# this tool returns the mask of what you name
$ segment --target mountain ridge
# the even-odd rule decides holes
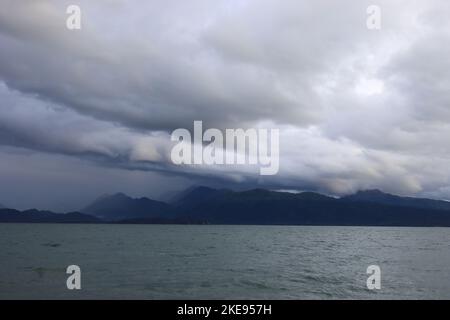
[[[149,224],[251,224],[274,225],[337,225],[384,226],[450,226],[450,203],[440,200],[405,197],[385,193],[379,190],[363,190],[347,196],[336,198],[314,192],[306,192],[296,193],[275,191],[259,188],[242,191],[235,191],[228,189],[217,189],[201,186],[184,190],[171,204],[144,197],[132,198],[121,192],[111,195],[102,195],[77,213],[59,214],[48,211],[31,210],[21,211],[10,209],[0,209],[0,222],[79,222]]]
[[[82,213],[78,212],[60,213],[56,213],[49,211],[43,211],[35,209],[30,209],[23,211],[16,210],[14,209],[0,208],[0,222],[5,223],[98,223],[102,222],[101,220],[89,215]]]
[[[80,211],[104,220],[113,221],[118,221],[126,219],[156,218],[164,215],[173,216],[173,211],[170,205],[164,202],[153,200],[145,197],[137,198],[132,198],[122,193],[118,193],[111,195],[104,195],[98,198],[92,203]]]
[[[371,189],[367,190],[361,190],[351,195],[341,197],[341,199],[349,201],[361,201],[392,205],[399,206],[413,207],[427,209],[446,210],[450,210],[450,202],[442,200],[439,200],[424,198],[404,197],[383,192],[377,189]]]
[[[293,193],[272,191],[264,189],[252,189],[245,191],[237,192],[233,191],[218,193],[211,197],[211,190],[207,190],[209,195],[192,207],[185,208],[182,214],[189,217],[207,221],[213,224],[271,224],[304,225],[358,225],[433,226],[437,225],[450,226],[450,210],[441,210],[425,207],[408,202],[408,206],[403,206],[402,197],[396,196],[400,203],[392,203],[388,204],[366,197],[364,200],[344,197],[340,198],[335,198],[318,193],[312,192]],[[430,203],[437,200],[425,199]],[[191,192],[197,198],[201,197],[197,194]],[[189,202],[188,198],[182,201]]]

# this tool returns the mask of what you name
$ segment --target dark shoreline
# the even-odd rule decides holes
[[[0,221],[0,224],[43,224],[66,225],[160,225],[187,226],[272,226],[295,227],[361,227],[400,228],[449,228],[450,226],[430,225],[347,225],[339,224],[330,225],[320,224],[322,225],[314,224],[234,224],[206,223],[142,223],[120,222],[52,222],[14,222],[12,221],[8,222]]]

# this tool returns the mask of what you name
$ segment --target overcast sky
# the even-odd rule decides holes
[[[278,189],[312,190],[337,195],[372,188],[405,195],[450,199],[450,2],[446,0],[335,1],[245,0],[84,1],[0,0],[0,203],[21,209],[32,207],[56,210],[77,210],[101,194],[121,191],[134,196],[160,197],[195,184],[240,188],[263,187]],[[257,170],[243,166],[208,166],[180,167],[170,162],[170,133],[177,128],[192,128],[194,120],[202,120],[205,128],[280,128],[280,172],[273,176],[260,176]],[[72,3],[81,7],[82,30],[68,30],[66,9]],[[368,30],[366,9],[371,3],[381,7],[381,30]]]

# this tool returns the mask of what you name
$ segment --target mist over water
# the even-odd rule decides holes
[[[348,227],[264,226],[174,225],[120,225],[0,224],[0,299],[46,299],[50,298],[73,299],[254,299],[450,299],[450,228]],[[81,267],[81,290],[67,290],[65,268],[73,263]],[[381,290],[368,290],[366,268],[373,263],[381,267]]]

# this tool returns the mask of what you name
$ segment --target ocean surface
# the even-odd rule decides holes
[[[0,224],[0,299],[450,299],[450,228],[345,227],[267,226],[162,225]],[[66,286],[66,267],[73,264],[81,267],[81,290],[68,290]],[[378,265],[381,269],[381,290],[368,290],[366,284],[367,277],[366,270],[369,265]]]

